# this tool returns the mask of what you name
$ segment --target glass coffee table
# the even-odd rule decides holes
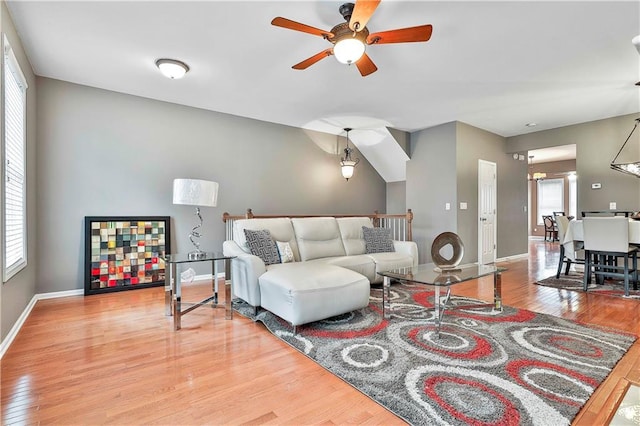
[[[491,306],[496,310],[502,311],[501,282],[501,273],[507,269],[493,265],[482,265],[474,264],[460,265],[456,269],[444,270],[440,269],[433,263],[419,265],[415,267],[401,268],[377,273],[383,277],[383,313],[384,319],[390,319],[392,315],[390,296],[391,280],[433,286],[435,287],[434,305],[436,326],[439,335],[443,315],[447,309],[469,309],[487,307]],[[450,302],[451,289],[453,285],[491,275],[493,275],[494,287],[494,298],[493,303],[482,303],[451,306]],[[443,299],[440,291],[446,287],[446,294]]]

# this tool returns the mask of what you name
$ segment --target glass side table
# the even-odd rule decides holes
[[[228,321],[233,318],[233,314],[231,301],[232,297],[231,264],[231,260],[236,256],[226,256],[219,252],[204,252],[196,258],[187,253],[181,254],[168,254],[162,257],[166,265],[168,271],[165,275],[165,314],[173,317],[174,330],[179,330],[181,327],[181,316],[201,306],[209,304],[214,308],[218,306],[218,262],[224,262],[225,312],[225,317]],[[180,278],[177,272],[178,264],[193,263],[196,262],[211,262],[213,275],[212,288],[212,295],[197,303],[184,303],[190,305],[187,309],[182,309],[182,299]]]
[[[439,336],[443,315],[447,309],[467,309],[487,307],[492,307],[498,311],[502,311],[502,292],[501,275],[507,268],[490,265],[468,264],[459,266],[455,269],[445,270],[438,269],[435,264],[422,264],[415,267],[403,268],[377,273],[383,277],[383,313],[384,319],[390,319],[392,315],[390,296],[390,284],[392,279],[404,282],[427,285],[435,287],[434,301],[435,319],[436,328]],[[494,299],[492,303],[486,303],[459,305],[453,306],[449,303],[451,295],[451,287],[457,284],[493,274]],[[441,289],[446,289],[445,300],[441,300]]]

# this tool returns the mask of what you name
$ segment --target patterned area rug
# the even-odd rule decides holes
[[[571,271],[568,275],[561,274],[559,279],[556,279],[554,275],[539,281],[535,284],[561,289],[579,291],[583,291],[583,274]],[[624,286],[622,281],[606,280],[603,285],[595,284],[595,277],[594,277],[588,291],[601,295],[620,297],[624,297]],[[630,282],[630,289],[629,298],[640,299],[640,290],[633,290],[633,284]]]
[[[351,313],[298,327],[297,334],[293,335],[291,326],[270,312],[262,310],[254,318],[252,308],[240,301],[234,301],[234,308],[242,315],[264,323],[272,333],[411,424],[468,425],[498,424],[503,425],[569,425],[582,406],[635,340],[635,336],[584,326],[568,320],[508,307],[502,313],[490,310],[455,310],[445,312],[441,335],[438,339],[433,320],[433,292],[422,286],[393,284],[392,289],[392,305],[396,315],[390,320],[381,321],[381,290],[373,288],[369,307]],[[465,305],[476,300],[454,296],[453,303]]]

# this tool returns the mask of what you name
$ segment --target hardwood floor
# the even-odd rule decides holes
[[[198,308],[182,318],[182,330],[174,333],[170,318],[164,316],[164,288],[148,289],[85,297],[79,296],[39,301],[0,363],[2,424],[306,424],[405,424],[402,420],[270,334],[262,325],[236,315],[231,322],[224,319],[224,309]],[[509,270],[503,274],[503,304],[640,334],[640,301],[556,290],[531,284],[537,280],[554,274],[558,257],[558,244],[532,240],[529,259],[503,263]],[[629,382],[640,383],[640,343],[636,342],[574,420],[575,425],[606,424]],[[492,296],[492,279],[482,279],[478,285],[472,282],[454,287],[454,293],[491,300]],[[209,285],[202,284],[185,287],[183,300],[197,300]]]

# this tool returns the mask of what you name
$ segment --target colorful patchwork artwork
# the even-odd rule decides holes
[[[117,217],[85,217],[87,265],[85,273],[86,277],[85,294],[98,293],[105,290],[112,291],[129,289],[138,286],[163,285],[165,278],[165,264],[162,258],[165,254],[170,252],[168,246],[170,237],[169,230],[170,217],[153,217],[139,218]]]

